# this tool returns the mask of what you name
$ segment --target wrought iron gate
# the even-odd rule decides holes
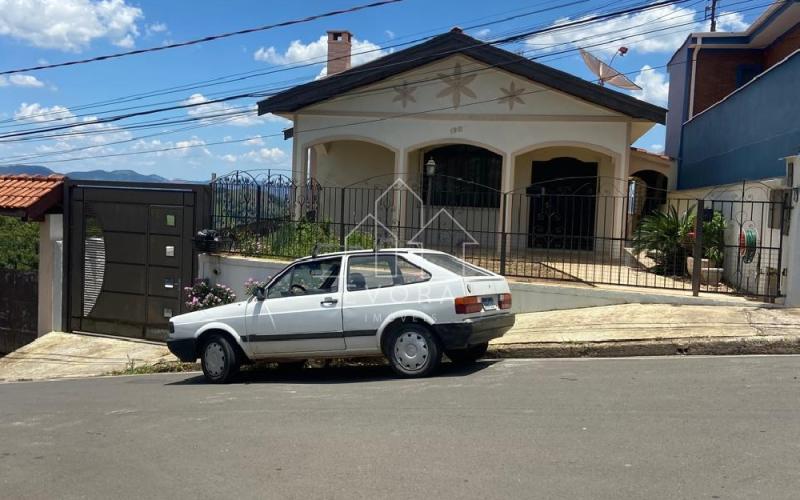
[[[69,329],[129,337],[163,340],[166,336],[169,317],[185,312],[181,287],[190,285],[196,269],[192,240],[197,229],[208,226],[208,186],[185,184],[134,184],[110,182],[69,182],[67,188],[69,202],[66,216],[68,241],[66,307]]]

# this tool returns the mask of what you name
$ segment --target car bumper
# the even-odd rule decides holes
[[[500,337],[514,326],[515,320],[515,314],[509,313],[480,318],[471,319],[458,323],[444,323],[436,325],[436,331],[445,349],[462,349]]]
[[[187,339],[183,339],[167,340],[167,346],[171,353],[172,353],[180,360],[184,362],[193,362],[197,360],[196,341],[193,337]]]

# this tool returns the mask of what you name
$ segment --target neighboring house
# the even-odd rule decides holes
[[[744,33],[692,33],[671,59],[668,68],[670,83],[667,125],[666,154],[678,160],[678,189],[688,189],[782,176],[786,174],[783,158],[797,153],[800,148],[800,101],[797,90],[800,85],[800,0],[775,1]]]
[[[565,220],[591,220],[582,226],[588,240],[595,236],[620,236],[624,222],[629,177],[638,175],[666,189],[673,169],[670,160],[631,149],[632,144],[657,124],[664,123],[667,110],[469,37],[457,28],[424,42],[351,69],[349,63],[351,34],[345,31],[329,32],[328,77],[281,92],[258,103],[258,114],[273,113],[294,122],[286,135],[293,138],[293,180],[303,185],[310,175],[324,188],[349,186],[388,185],[400,178],[434,206],[448,207],[470,231],[487,232],[480,245],[492,244],[492,234],[500,228],[520,235],[519,243],[536,244],[524,234],[535,230],[532,216],[538,207],[525,198],[526,193],[559,193],[585,196],[597,202],[573,203],[567,209],[581,212],[566,216]],[[434,159],[437,174],[427,179],[424,165]],[[604,212],[609,223],[598,223]]]
[[[11,271],[4,273],[5,286],[0,289],[0,352],[13,350],[33,340],[39,335],[61,328],[62,238],[62,202],[64,177],[59,175],[41,176],[12,175],[0,177],[0,215],[16,217],[26,221],[39,222],[38,291],[24,289],[23,284],[35,286],[36,280]],[[16,281],[20,287],[7,286],[10,281]]]

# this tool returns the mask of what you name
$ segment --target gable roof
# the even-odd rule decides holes
[[[40,176],[16,175],[0,176],[0,214],[21,217],[31,220],[38,220],[50,209],[61,202],[64,177],[60,175]]]
[[[573,75],[533,61],[463,34],[459,29],[455,28],[449,32],[439,35],[427,41],[331,76],[294,87],[258,102],[258,114],[292,112],[363,86],[374,83],[404,72],[456,54],[462,54],[478,61],[501,69],[544,86],[555,89],[583,100],[621,113],[636,118],[664,124],[667,110],[640,100],[633,97],[587,81]]]

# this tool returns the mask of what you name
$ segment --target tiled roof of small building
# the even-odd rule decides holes
[[[19,175],[0,176],[0,214],[21,217],[32,220],[40,219],[44,213],[61,202],[64,176],[59,175],[41,176]]]

